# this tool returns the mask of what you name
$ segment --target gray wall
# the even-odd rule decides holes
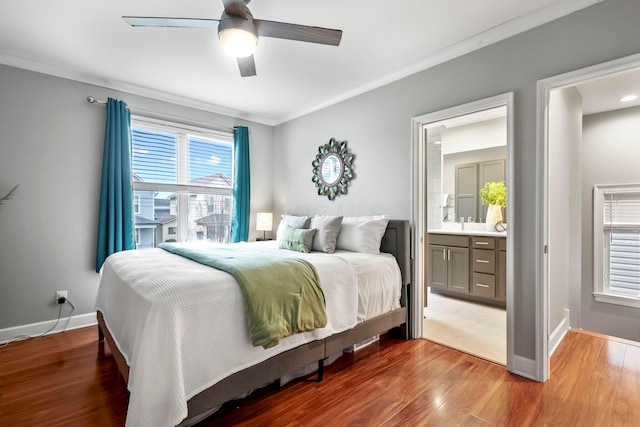
[[[549,254],[548,258],[549,292],[549,334],[553,333],[563,320],[565,308],[570,310],[571,320],[579,324],[580,307],[579,303],[570,307],[571,293],[581,282],[580,274],[581,264],[581,221],[582,217],[581,188],[582,97],[574,87],[552,92],[549,103],[548,144],[549,172],[549,225],[548,236]]]
[[[105,118],[105,106],[90,105],[85,98],[90,95],[103,99],[112,97],[124,100],[130,107],[175,116],[219,126],[248,125],[251,131],[252,187],[251,236],[255,237],[255,211],[272,209],[272,169],[269,161],[273,148],[273,128],[232,118],[140,97],[103,88],[0,65],[0,195],[16,185],[20,185],[16,196],[0,209],[0,329],[55,319],[59,313],[54,301],[55,290],[69,290],[69,298],[76,306],[75,315],[93,312],[99,276],[94,272],[99,191]]]
[[[411,118],[435,111],[507,92],[514,91],[514,179],[512,185],[514,211],[510,215],[509,229],[514,241],[514,277],[515,355],[535,360],[535,306],[536,278],[535,261],[536,221],[536,82],[541,79],[640,52],[640,26],[636,25],[640,12],[640,3],[636,0],[608,0],[537,28],[327,108],[281,125],[275,129],[274,188],[274,207],[276,211],[307,213],[329,212],[351,214],[386,213],[397,218],[411,218]],[[311,164],[318,146],[328,141],[332,136],[348,140],[356,156],[355,165],[356,177],[348,195],[331,202],[317,195],[311,181]]]
[[[582,230],[583,240],[582,251],[581,322],[580,326],[585,329],[633,340],[640,341],[640,309],[597,302],[593,299],[593,217],[593,185],[606,184],[624,184],[640,182],[638,167],[640,156],[640,106],[616,111],[584,116],[582,154]]]

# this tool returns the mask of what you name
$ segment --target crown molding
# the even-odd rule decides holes
[[[279,117],[276,121],[276,125],[278,125],[328,107],[422,71],[466,54],[511,37],[564,16],[598,3],[604,2],[606,0],[568,0],[563,2],[553,4],[530,13],[518,17],[445,48],[424,59],[373,80],[339,96],[310,108],[298,111],[293,114]]]
[[[230,117],[246,120],[270,126],[274,126],[278,123],[273,119],[221,106],[200,101],[194,99],[140,86],[103,78],[72,69],[35,60],[12,55],[0,52],[0,63],[18,68],[89,84],[109,89],[149,98]]]
[[[422,60],[387,74],[329,100],[311,107],[299,110],[294,113],[274,118],[265,117],[157,90],[99,77],[81,71],[0,52],[0,63],[15,67],[111,89],[158,100],[270,126],[276,126],[365,93],[401,79],[523,32],[605,0],[568,0],[553,4],[516,18],[452,45]]]

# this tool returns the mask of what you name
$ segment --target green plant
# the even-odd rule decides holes
[[[502,208],[506,208],[506,200],[507,196],[506,191],[506,186],[504,180],[499,182],[487,182],[483,188],[481,189],[479,193],[483,204],[488,205],[497,205]]]

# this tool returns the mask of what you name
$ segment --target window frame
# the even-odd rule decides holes
[[[217,130],[174,121],[167,119],[160,119],[136,114],[132,114],[130,120],[132,129],[145,129],[176,134],[177,180],[179,184],[159,183],[136,181],[132,182],[133,191],[156,191],[176,193],[177,197],[177,208],[176,224],[177,228],[176,241],[187,241],[189,234],[189,194],[195,194],[233,196],[235,169],[235,160],[234,137],[233,132],[224,132]],[[196,137],[218,141],[216,142],[231,144],[231,174],[229,178],[231,182],[230,188],[211,187],[189,184],[184,184],[188,179],[189,145],[189,137]],[[182,216],[179,212],[185,212]]]
[[[640,184],[614,184],[610,185],[594,185],[593,197],[593,294],[597,302],[619,305],[636,308],[640,308],[640,291],[635,293],[618,291],[612,291],[609,283],[605,279],[605,273],[609,270],[608,241],[605,237],[609,235],[605,229],[604,207],[605,201],[605,193],[610,192],[640,191]]]

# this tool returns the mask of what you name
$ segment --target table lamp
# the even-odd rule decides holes
[[[263,240],[267,240],[266,235],[266,231],[272,231],[273,215],[272,213],[262,212],[258,212],[257,214],[256,231],[263,231],[263,238],[256,239],[259,241]]]

